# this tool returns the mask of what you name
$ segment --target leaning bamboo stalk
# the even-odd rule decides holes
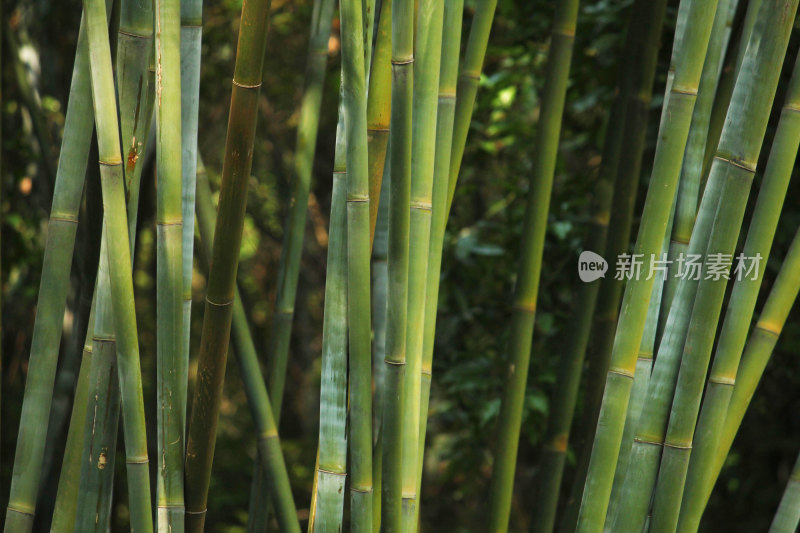
[[[453,135],[451,159],[449,173],[447,213],[449,213],[452,204],[470,125],[481,72],[488,44],[489,36],[498,0],[481,0],[477,5],[469,35],[458,80]]]
[[[183,201],[181,111],[181,31],[180,24],[181,8],[179,0],[155,0],[155,42],[156,74],[155,78],[156,146],[156,166],[158,179],[156,212],[157,226],[157,425],[157,526],[159,531],[183,531],[185,510],[183,466],[188,375],[188,354],[184,355],[185,331],[183,326],[184,260],[182,249],[183,237]]]
[[[370,220],[371,236],[374,241],[382,188],[382,181],[388,145],[391,102],[391,56],[392,0],[382,0],[376,32],[376,41],[370,67],[370,74],[368,80],[367,118],[368,126],[368,153],[370,205]]]
[[[84,9],[86,14],[93,97],[98,141],[107,241],[107,250],[114,329],[117,341],[117,357],[129,490],[129,502],[132,529],[139,531],[152,531],[152,517],[143,398],[133,291],[131,258],[126,211],[123,169],[114,85],[105,6],[103,0],[85,0]]]
[[[258,464],[262,470],[259,474],[263,479],[267,480],[277,514],[278,521],[282,531],[291,532],[299,531],[288,475],[282,452],[267,388],[260,370],[257,353],[250,333],[244,308],[236,287],[233,307],[232,328],[232,338],[235,349],[234,354],[240,370],[248,403],[257,431],[257,452],[261,458]],[[210,262],[212,257],[211,244],[214,240],[215,228],[218,219],[205,169],[198,156],[196,200],[196,210],[201,241],[205,258]],[[259,505],[266,506],[268,502],[261,501]]]
[[[451,153],[458,68],[464,4],[463,0],[447,0],[444,4],[442,40],[434,160],[432,198],[432,213],[429,246],[424,311],[424,326],[422,347],[421,390],[418,451],[420,459],[417,465],[416,489],[418,501],[421,497],[422,477],[433,359],[436,321],[443,245],[445,233],[449,172]]]
[[[753,277],[747,276],[736,281],[729,301],[712,368],[695,435],[678,527],[697,530],[704,506],[703,495],[709,483],[723,425],[734,386],[739,365],[763,276],[764,269],[759,265]],[[758,257],[766,264],[800,143],[800,117],[796,111],[800,106],[800,63],[796,62],[793,77],[788,90],[764,175],[742,255],[746,258]]]
[[[369,180],[368,176],[366,64],[364,56],[364,16],[360,0],[340,0],[340,14],[342,42],[342,104],[345,126],[347,210],[346,234],[347,252],[347,312],[349,355],[348,360],[349,428],[351,475],[350,485],[351,531],[372,533],[372,403],[370,265]]]
[[[726,34],[731,11],[736,9],[737,0],[719,0],[699,87],[698,97],[692,119],[687,147],[683,163],[676,202],[674,222],[672,227],[668,258],[671,262],[688,251],[688,245],[697,212],[704,156],[710,123],[710,119],[719,78],[719,74],[725,54]],[[678,276],[667,276],[663,304],[663,315],[667,315],[678,283]],[[662,323],[666,321],[666,316],[662,316]],[[675,272],[670,268],[668,272]]]
[[[96,318],[87,334],[86,345],[91,351],[86,387],[88,398],[84,404],[80,427],[82,440],[78,476],[78,489],[71,523],[66,525],[66,531],[99,532],[106,531],[110,525],[111,505],[116,457],[120,404],[120,397],[117,364],[117,348],[110,297],[109,267],[107,257],[107,240],[104,235],[101,244],[101,254],[96,287]]]
[[[320,421],[317,463],[315,467],[315,484],[310,514],[314,517],[309,522],[309,533],[342,529],[347,459],[347,274],[346,163],[344,128],[344,114],[341,107],[337,124],[327,259],[322,341],[320,397]]]
[[[706,262],[719,254],[733,257],[760,151],[798,4],[798,0],[764,0],[731,101],[731,109],[741,111],[728,114],[709,180],[718,172],[722,175],[723,185],[719,206],[705,256]],[[691,317],[673,401],[655,492],[651,532],[676,531],[694,434],[708,367],[727,283],[727,276],[711,277],[707,274],[700,283]]]
[[[398,533],[401,529],[402,500],[402,423],[404,384],[406,369],[406,347],[410,205],[413,75],[414,0],[392,0],[392,39],[391,142],[389,159],[391,176],[389,224],[387,316],[384,401],[381,428],[382,435],[381,528],[387,533]]]
[[[660,251],[676,188],[701,72],[704,54],[707,47],[717,1],[693,2],[688,16],[693,22],[687,30],[668,103],[667,118],[660,134],[661,140],[656,151],[654,166],[634,253],[642,254],[645,267],[649,267],[655,254]],[[579,516],[577,530],[581,532],[602,531],[605,519],[633,378],[638,351],[646,318],[646,314],[654,279],[630,279],[626,287],[608,375]]]
[[[189,427],[186,461],[186,482],[187,530],[202,531],[205,519],[207,498],[225,370],[235,294],[235,285],[247,197],[247,184],[250,174],[257,115],[256,110],[261,85],[270,0],[252,0],[243,5],[234,75],[219,206],[208,282],[203,326],[198,362],[198,375]],[[297,517],[281,517],[288,523],[295,521]]]
[[[515,289],[506,374],[499,417],[498,435],[494,451],[494,463],[490,488],[489,529],[493,531],[505,531],[508,526],[524,398],[528,372],[547,220],[559,142],[579,4],[577,0],[558,2],[553,22],[540,117],[537,127],[533,169],[526,207],[522,239],[522,246]],[[551,529],[554,516],[550,515],[550,519],[543,526],[543,530]]]
[[[800,521],[800,455],[794,465],[779,505],[770,527],[769,533],[791,533],[796,532]]]
[[[769,361],[787,318],[800,290],[800,231],[797,231],[794,238],[771,289],[769,295],[749,337],[736,377],[736,381],[729,405],[716,455],[713,462],[712,475],[703,495],[703,507],[707,501],[713,488],[713,484],[717,479],[760,380]]]
[[[402,474],[403,508],[403,531],[416,531],[418,503],[417,492],[417,473],[424,456],[418,448],[419,443],[423,338],[425,318],[425,303],[431,231],[432,199],[437,121],[437,107],[440,73],[444,1],[439,0],[420,0],[416,22],[412,128],[411,188],[409,226],[408,301],[406,339],[406,371],[404,383]]]
[[[59,158],[41,276],[21,418],[30,422],[20,425],[10,489],[5,531],[16,532],[30,531],[32,527],[43,462],[47,420],[51,402],[69,280],[80,203],[93,128],[86,20],[82,19],[79,35],[64,128],[65,133]]]

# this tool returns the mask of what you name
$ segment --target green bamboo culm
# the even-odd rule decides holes
[[[742,111],[728,114],[709,180],[717,179],[714,173],[719,173],[723,184],[717,213],[705,256],[708,262],[715,257],[732,256],[735,249],[773,100],[798,4],[797,0],[764,0],[732,97],[730,110]],[[706,276],[699,285],[691,317],[673,401],[655,493],[650,529],[654,532],[671,532],[676,530],[681,500],[685,483],[695,428],[716,330],[728,279]]]
[[[11,533],[31,531],[41,475],[46,433],[56,369],[73,252],[80,204],[92,135],[94,117],[92,109],[86,21],[84,16],[81,22],[64,127],[65,134],[62,143],[47,234],[28,370],[22,407],[21,420],[30,421],[20,425],[17,442],[4,532]]]
[[[386,533],[400,533],[402,523],[402,491],[403,487],[402,446],[404,394],[404,385],[406,370],[406,346],[409,243],[413,91],[414,33],[414,0],[392,0],[392,42],[391,132],[389,160],[391,177],[388,241],[388,275],[385,384],[381,430],[382,471],[381,482],[381,529]]]
[[[736,376],[763,276],[764,267],[769,257],[772,243],[800,143],[800,118],[795,111],[800,105],[800,63],[795,62],[795,71],[789,86],[772,146],[745,244],[741,255],[745,258],[760,258],[755,272],[737,279],[731,295],[715,355],[692,446],[692,450],[680,514],[679,529],[697,530],[705,503],[703,496],[711,480],[713,465],[730,400],[736,380]]]
[[[584,533],[603,530],[633,379],[638,352],[646,319],[646,312],[654,283],[652,279],[630,279],[626,287],[609,370],[578,519],[577,531]],[[716,2],[692,2],[688,18],[694,22],[687,29],[669,99],[665,123],[661,131],[648,193],[645,204],[635,250],[644,260],[643,268],[649,268],[654,256],[660,252],[671,209],[687,139],[704,57],[716,8]]]
[[[182,415],[185,434],[185,423],[188,398],[188,367],[191,350],[191,329],[192,283],[194,260],[195,213],[197,162],[199,91],[201,60],[202,28],[202,0],[181,0],[180,5],[180,104],[181,165],[182,243],[181,247],[182,295],[182,343],[180,377],[183,381],[176,390],[179,395],[179,411]]]
[[[363,14],[360,0],[340,0],[340,17],[342,29],[342,104],[345,125],[347,210],[346,232],[347,266],[347,312],[349,355],[348,361],[349,433],[351,475],[350,484],[351,506],[351,531],[372,533],[372,409],[370,262],[369,190],[367,138],[367,94],[364,52]]]
[[[539,122],[537,126],[533,173],[531,177],[522,236],[522,249],[518,267],[509,344],[507,367],[499,418],[498,436],[495,443],[493,472],[490,488],[489,531],[505,531],[508,527],[523,405],[528,372],[547,220],[559,142],[562,117],[566,95],[579,2],[575,0],[566,0],[557,4],[554,20]],[[552,529],[555,517],[540,515],[542,531]],[[557,493],[558,486],[548,488]]]
[[[390,120],[392,71],[391,57],[392,51],[392,0],[381,0],[373,55],[369,70],[367,111],[369,182],[371,239],[374,241],[379,208],[379,202],[382,198],[382,181],[388,145]],[[382,389],[377,389],[379,394]]]
[[[412,128],[412,146],[409,233],[408,296],[406,343],[406,371],[404,383],[404,396],[402,438],[402,500],[402,530],[411,533],[416,532],[418,507],[417,484],[419,466],[425,456],[419,448],[419,436],[425,307],[432,211],[432,193],[434,170],[444,2],[440,0],[420,0],[417,11],[414,58],[414,74]]]
[[[320,391],[320,421],[317,463],[315,469],[315,489],[313,493],[308,532],[342,530],[347,457],[347,265],[346,158],[344,124],[344,114],[341,107],[337,124],[327,259],[322,341],[322,361]]]
[[[431,381],[441,264],[447,214],[449,167],[451,153],[459,56],[464,5],[463,0],[446,0],[444,4],[441,57],[438,95],[432,195],[432,211],[425,295],[422,352],[422,363],[420,372],[421,388],[418,451],[416,490],[418,503],[421,497],[422,475]]]
[[[189,426],[185,469],[186,475],[186,529],[193,532],[203,531],[216,433],[235,296],[235,284],[247,196],[247,184],[250,174],[257,114],[257,102],[261,86],[270,0],[251,0],[243,5],[234,75],[219,206],[207,290],[204,318],[198,362],[197,381]],[[289,523],[293,521],[288,517],[282,517]]]
[[[107,531],[110,524],[111,506],[115,470],[120,404],[120,396],[117,363],[117,346],[114,328],[110,289],[109,266],[107,256],[107,238],[103,236],[101,244],[101,255],[97,277],[95,306],[96,318],[91,324],[91,331],[87,333],[85,347],[90,350],[90,364],[86,386],[87,401],[84,405],[80,425],[82,446],[80,452],[78,486],[75,496],[75,507],[71,514],[71,523],[66,523],[67,518],[59,518],[67,531],[96,532]],[[53,531],[56,525],[54,516]]]
[[[754,326],[747,343],[736,378],[736,383],[731,397],[709,483],[705,486],[706,492],[703,496],[703,508],[708,500],[714,484],[723,466],[742,421],[784,326],[787,318],[800,290],[800,231],[797,231],[757,321]]]
[[[477,4],[470,31],[458,80],[449,177],[447,213],[451,208],[465,147],[484,59],[487,49],[489,36],[497,5],[497,0],[480,0]]]
[[[116,456],[120,398],[118,379],[117,344],[113,321],[106,236],[101,239],[99,274],[93,301],[95,318],[91,329],[87,331],[84,351],[90,350],[87,390],[89,400],[82,406],[81,431],[81,461],[78,492],[75,496],[76,506],[71,519],[65,517],[77,531],[107,531],[111,512],[114,470]],[[134,251],[141,177],[144,161],[143,152],[149,137],[154,100],[153,79],[153,13],[151,4],[140,6],[136,1],[125,1],[121,6],[117,53],[117,84],[119,96],[121,145],[127,149],[125,169],[128,227],[131,259]]]
[[[185,336],[183,325],[184,266],[182,249],[183,237],[183,198],[182,158],[175,157],[176,152],[184,156],[181,147],[181,62],[180,58],[181,32],[180,26],[181,8],[179,0],[156,0],[155,5],[156,117],[156,165],[158,178],[156,215],[157,221],[157,399],[158,428],[157,445],[158,456],[157,481],[157,526],[159,531],[183,531],[185,507],[184,500],[184,475],[183,468],[186,410],[185,402],[188,378],[188,359],[184,356]]]
[[[796,532],[800,521],[800,455],[795,463],[783,494],[778,508],[772,522],[768,533],[791,533]]]
[[[123,419],[123,432],[126,452],[131,528],[137,531],[152,531],[153,526],[150,493],[150,486],[140,364],[133,291],[131,258],[125,200],[125,188],[115,93],[104,0],[84,0],[84,10],[86,17],[92,85],[100,162],[108,262],[114,327],[117,341],[117,362]]]
[[[267,388],[260,369],[258,355],[247,322],[246,314],[237,288],[233,305],[232,336],[235,357],[239,367],[249,408],[257,430],[257,452],[261,458],[258,462],[262,471],[258,474],[268,482],[281,530],[292,533],[300,532],[287,471],[283,456]],[[207,174],[200,158],[198,157],[196,200],[196,210],[203,251],[207,261],[212,257],[211,247],[217,222],[217,214],[212,198]],[[262,500],[258,503],[264,507],[268,502]]]

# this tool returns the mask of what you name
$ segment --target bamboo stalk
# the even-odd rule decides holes
[[[739,111],[728,115],[711,172],[722,174],[723,186],[718,209],[705,257],[706,261],[718,254],[734,254],[768,119],[798,4],[797,0],[766,0],[762,5],[731,101],[731,109]],[[673,401],[655,493],[651,531],[676,531],[695,428],[716,330],[728,279],[711,277],[700,282],[691,317]]]
[[[489,530],[494,531],[505,531],[508,527],[523,405],[528,372],[547,220],[560,135],[562,117],[566,95],[579,2],[575,0],[558,2],[554,16],[540,118],[537,127],[533,169],[526,207],[522,239],[522,245],[513,304],[513,309],[506,375],[502,398],[490,491]],[[542,531],[551,529],[555,516],[543,517]]]
[[[682,60],[678,64],[669,99],[665,123],[660,134],[661,141],[656,151],[654,167],[635,250],[644,260],[644,268],[649,267],[654,255],[660,251],[676,188],[701,72],[704,53],[708,43],[717,1],[692,2],[688,18],[694,22],[688,26],[681,50]],[[618,328],[620,334],[616,336],[587,477],[577,528],[579,532],[602,531],[609,500],[635,368],[636,360],[646,318],[646,311],[654,283],[652,279],[631,279],[626,286]]]
[[[421,375],[421,392],[418,451],[420,458],[418,462],[416,483],[417,499],[421,502],[422,475],[432,371],[436,322],[443,244],[446,226],[449,171],[451,154],[456,92],[464,4],[462,0],[447,0],[444,4],[442,41],[435,139],[432,197],[432,211],[425,293]]]
[[[261,469],[258,479],[265,479],[269,484],[272,500],[277,512],[278,521],[282,531],[295,532],[299,530],[288,474],[282,454],[272,407],[269,400],[269,395],[260,369],[257,353],[248,327],[246,315],[239,293],[235,286],[232,323],[232,338],[235,349],[234,355],[240,370],[248,403],[257,431],[257,452],[261,458],[258,463]],[[198,224],[204,255],[209,264],[212,256],[211,244],[214,240],[215,228],[218,219],[205,168],[198,156],[196,200],[196,209]],[[258,504],[265,507],[269,502],[262,500]]]
[[[157,220],[157,383],[158,426],[157,449],[158,454],[157,483],[157,527],[159,531],[183,531],[185,510],[183,461],[185,446],[186,394],[188,381],[188,353],[184,354],[186,340],[183,322],[184,281],[183,226],[183,188],[182,169],[184,153],[182,147],[181,49],[181,8],[179,0],[155,0],[155,42],[156,74],[155,79],[157,134],[156,166],[158,179],[156,216]],[[193,224],[189,223],[187,230],[193,240]]]
[[[198,377],[190,421],[185,470],[186,482],[187,530],[202,531],[206,512],[206,506],[226,362],[235,294],[235,284],[247,196],[247,184],[250,174],[257,114],[256,109],[261,85],[270,0],[251,0],[243,5],[230,109],[219,209],[209,275],[204,318],[198,362]],[[282,516],[278,518],[289,525],[296,521],[296,516]]]
[[[734,0],[719,0],[699,87],[698,97],[693,116],[677,194],[675,220],[672,228],[668,259],[673,263],[680,255],[688,253],[688,245],[697,212],[702,178],[702,169],[712,110],[725,50],[726,32],[729,23],[731,11],[735,11],[738,1]],[[666,279],[663,314],[667,316],[678,282],[678,277],[670,274]],[[674,270],[668,267],[668,272],[674,274]]]
[[[350,487],[351,507],[351,531],[372,533],[372,406],[370,265],[369,180],[368,176],[366,66],[364,56],[364,14],[360,0],[340,0],[340,14],[342,42],[342,103],[345,124],[347,211],[347,311],[349,356],[348,361],[349,429],[351,473]]]
[[[736,378],[736,374],[763,277],[763,268],[759,268],[754,277],[748,276],[736,281],[728,305],[697,427],[694,440],[680,514],[679,528],[698,529],[704,506],[703,495],[711,481],[711,471]],[[800,119],[795,111],[800,105],[800,64],[797,60],[772,146],[742,255],[746,257],[760,257],[765,264],[769,257],[772,243],[800,143]]]
[[[386,533],[398,533],[401,529],[403,476],[402,463],[402,420],[404,401],[404,383],[406,371],[406,346],[408,279],[412,129],[414,6],[414,0],[392,0],[392,40],[391,141],[390,160],[391,184],[389,218],[387,318],[384,401],[381,428],[382,435],[381,528]]]
[[[376,223],[378,218],[379,202],[382,198],[382,182],[389,136],[389,125],[391,109],[391,56],[392,0],[381,0],[376,39],[368,80],[368,94],[367,105],[369,184],[370,201],[370,230],[371,240],[375,239]]]
[[[347,284],[346,146],[344,135],[344,114],[340,107],[336,138],[326,276],[322,347],[322,362],[320,392],[320,419],[318,455],[315,471],[316,484],[310,513],[314,518],[309,521],[309,533],[320,531],[337,531],[342,529],[345,485],[347,466]]]
[[[133,293],[131,258],[125,202],[123,169],[110,49],[107,38],[106,10],[103,0],[85,0],[84,9],[86,14],[92,84],[100,162],[107,241],[107,253],[113,314],[113,323],[117,341],[117,359],[129,488],[129,502],[132,529],[139,531],[152,531],[152,518],[146,436],[137,332]]]
[[[447,213],[451,208],[457,181],[462,161],[484,59],[487,49],[489,36],[498,0],[481,0],[476,7],[460,72],[457,87],[455,115],[453,131],[452,151],[449,176]]]
[[[180,379],[179,386],[175,389],[179,397],[178,411],[180,415],[182,431],[182,447],[185,446],[185,426],[188,397],[188,371],[191,349],[192,281],[194,265],[195,216],[197,161],[199,92],[201,61],[202,27],[202,0],[181,0],[180,5],[180,76],[181,196],[181,210],[182,228],[181,233],[182,321],[182,343],[178,368]]]
[[[404,395],[402,437],[402,494],[403,531],[416,533],[418,511],[417,488],[417,473],[424,456],[418,448],[419,444],[423,337],[425,320],[425,303],[432,214],[432,192],[434,173],[437,107],[440,73],[444,1],[439,0],[420,0],[417,10],[415,49],[412,125],[412,147],[409,231],[408,298],[406,340],[406,370],[404,382]]]
[[[714,483],[719,475],[734,439],[773,351],[787,318],[800,290],[800,231],[797,231],[757,321],[748,340],[737,375],[718,449],[713,464],[712,476],[703,496],[703,507],[708,500]]]
[[[82,18],[65,121],[65,130],[57,171],[41,276],[21,418],[30,422],[20,425],[17,443],[4,531],[11,533],[31,531],[43,462],[47,421],[51,403],[67,293],[84,176],[86,171],[94,118],[92,112],[86,24]]]
[[[800,521],[800,457],[797,458],[778,508],[769,529],[769,533],[791,533],[796,532]]]

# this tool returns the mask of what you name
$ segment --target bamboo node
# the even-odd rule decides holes
[[[121,159],[110,160],[108,161],[101,159],[99,159],[99,164],[102,166],[112,167],[117,166],[121,166],[122,164]]]
[[[410,201],[410,209],[417,209],[423,211],[432,212],[432,202],[416,201]]]
[[[384,132],[389,133],[390,129],[386,127],[368,127],[367,130],[369,132]]]
[[[77,215],[69,214],[65,214],[61,215],[50,215],[50,222],[54,222],[59,221],[57,222],[77,223],[78,219]]]
[[[515,303],[512,308],[512,310],[527,313],[534,314],[536,311],[536,307],[535,303],[531,304],[521,303]]]
[[[655,441],[653,441],[638,437],[634,437],[634,442],[642,444],[658,446],[662,446],[663,443]]]
[[[329,470],[319,467],[318,470],[320,472],[335,476],[344,477],[346,477],[346,473]]]
[[[793,105],[789,104],[787,104],[783,106],[783,110],[785,110],[791,112],[800,112],[800,106]]]
[[[717,377],[713,376],[709,378],[709,383],[712,383],[724,386],[731,386],[731,387],[735,386],[735,378],[725,376]]]
[[[347,203],[368,203],[369,201],[369,196],[368,194],[366,195],[357,195],[349,196],[347,199]]]
[[[458,77],[461,79],[471,80],[475,81],[479,81],[480,77],[480,73],[464,72]]]
[[[620,369],[609,369],[608,373],[610,374],[614,374],[627,378],[631,379],[631,380],[635,378],[633,373],[626,370]]]
[[[238,82],[236,79],[233,79],[232,82],[234,86],[245,89],[257,89],[261,87],[262,83],[260,82],[256,84],[250,85],[252,84],[246,84]]]
[[[223,302],[215,302],[211,300],[207,295],[206,297],[206,302],[211,305],[217,307],[224,307],[231,306],[233,303],[233,299]]]
[[[130,457],[126,457],[126,464],[149,464],[149,458],[146,456],[128,456]]]
[[[686,445],[682,444],[675,444],[666,442],[662,445],[666,448],[670,448],[678,450],[689,450],[693,449],[691,444]]]
[[[393,59],[391,60],[391,64],[395,66],[400,66],[404,65],[413,64],[414,62],[414,57],[412,57],[408,59],[397,60]]]
[[[19,514],[33,517],[35,512],[31,509],[24,509],[16,507],[13,504],[9,503],[7,507],[8,511]]]
[[[751,173],[755,173],[755,164],[751,163],[743,162],[736,161],[730,158],[722,157],[724,156],[715,155],[714,158],[721,161],[742,169],[746,171]]]
[[[201,511],[191,511],[187,509],[186,511],[185,509],[185,513],[191,515],[203,515],[207,513],[207,509],[205,509]]]
[[[124,29],[119,29],[118,34],[127,36],[138,39],[143,39],[148,40],[152,38],[152,34],[141,34],[130,31],[122,30]]]
[[[363,489],[355,487],[351,485],[350,491],[353,492],[364,494],[370,494],[374,493],[372,488],[367,489]],[[417,495],[415,495],[413,499],[415,499]]]
[[[573,28],[569,29],[561,29],[559,30],[555,29],[552,31],[552,35],[557,36],[561,36],[570,38],[574,38],[575,36],[575,30],[576,29]]]
[[[677,94],[696,97],[698,93],[697,89],[696,88],[690,89],[682,89],[676,88],[673,86],[670,92],[676,94]]]
[[[765,333],[778,337],[783,329],[778,324],[774,324],[768,321],[758,321],[755,327]]]

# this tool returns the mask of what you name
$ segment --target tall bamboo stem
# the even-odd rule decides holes
[[[408,281],[408,297],[406,341],[406,371],[404,385],[403,428],[403,488],[403,531],[417,532],[417,474],[424,455],[418,450],[420,421],[422,354],[425,317],[425,302],[431,230],[433,177],[435,156],[435,139],[437,123],[437,106],[440,72],[444,2],[440,0],[420,0],[416,24],[412,127],[412,144]]]
[[[21,418],[30,422],[20,425],[15,455],[6,519],[5,532],[29,532],[32,527],[43,462],[47,420],[51,402],[69,280],[80,203],[92,135],[93,121],[85,17],[81,22],[64,127],[65,131],[57,170],[40,283]]]
[[[107,242],[107,250],[114,329],[117,341],[117,361],[127,465],[131,527],[138,531],[152,531],[152,517],[146,435],[137,331],[133,291],[131,258],[125,200],[125,189],[116,102],[105,5],[102,0],[85,0],[84,7],[86,17],[92,85],[101,173]]]
[[[270,0],[250,0],[243,5],[234,75],[219,207],[209,275],[204,318],[198,362],[198,376],[190,420],[186,460],[186,484],[187,530],[202,532],[206,513],[206,506],[223,384],[235,294],[235,285],[247,196],[247,184],[250,174],[257,115],[256,110],[261,85]],[[296,521],[296,516],[278,516],[287,525]]]
[[[800,521],[800,457],[797,458],[778,508],[769,529],[769,533],[791,533],[796,532]]]
[[[406,348],[410,207],[413,79],[414,0],[392,0],[392,39],[391,144],[390,149],[391,185],[389,215],[388,282],[384,404],[381,427],[382,436],[381,529],[387,533],[398,533],[401,529],[403,477],[402,472],[402,420],[404,401],[404,382],[406,371]]]
[[[558,148],[579,4],[578,0],[570,0],[557,3],[553,24],[539,122],[537,126],[533,173],[531,177],[522,236],[522,247],[515,290],[506,375],[499,418],[499,433],[496,443],[490,493],[489,527],[491,531],[505,531],[508,526],[524,398],[528,372],[547,220]],[[539,518],[543,520],[541,531],[552,530],[554,515],[548,511]],[[557,493],[558,485],[547,488]],[[555,445],[561,449],[561,442]]]

